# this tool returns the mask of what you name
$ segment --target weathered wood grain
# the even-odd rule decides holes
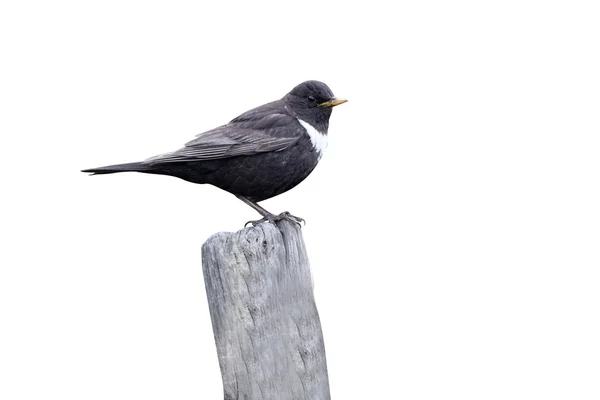
[[[315,305],[309,263],[300,228],[295,224],[283,221],[276,225],[265,223],[233,233],[218,233],[207,240],[202,247],[203,270],[213,328],[223,380],[225,400],[326,400],[330,399],[324,344],[318,313]]]

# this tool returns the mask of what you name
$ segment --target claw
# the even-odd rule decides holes
[[[297,223],[299,226],[306,225],[306,221],[303,218],[295,216],[286,211],[284,212],[283,212],[277,216],[277,220],[286,220],[295,223]]]
[[[290,222],[298,224],[299,226],[306,225],[306,223],[304,219],[293,215],[286,211],[279,214],[280,215],[275,215],[271,214],[266,216],[261,219],[248,221],[243,227],[247,227],[250,223],[254,226],[264,222],[269,222],[275,224],[277,221],[286,220]]]

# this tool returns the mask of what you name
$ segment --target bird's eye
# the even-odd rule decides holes
[[[315,103],[316,99],[314,98],[316,97],[310,96],[306,99],[308,99],[309,103]]]

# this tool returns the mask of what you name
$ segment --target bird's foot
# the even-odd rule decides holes
[[[276,221],[281,220],[286,220],[290,222],[298,224],[299,226],[306,225],[306,221],[303,218],[295,216],[286,211],[280,214],[276,217]]]
[[[278,215],[270,214],[266,216],[259,220],[248,221],[245,225],[245,227],[251,224],[254,226],[264,222],[270,222],[274,224],[278,221],[286,220],[290,222],[298,224],[300,226],[307,224],[304,219],[293,215],[286,211],[281,213]]]

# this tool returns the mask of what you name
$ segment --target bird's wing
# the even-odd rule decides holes
[[[298,122],[296,118],[289,115],[276,113],[268,113],[263,115],[258,115],[248,119],[238,117],[228,124],[200,134],[193,140],[185,144],[185,147],[173,152],[153,157],[144,161],[148,164],[199,161],[210,160],[284,150],[298,141],[302,134],[302,127]]]

